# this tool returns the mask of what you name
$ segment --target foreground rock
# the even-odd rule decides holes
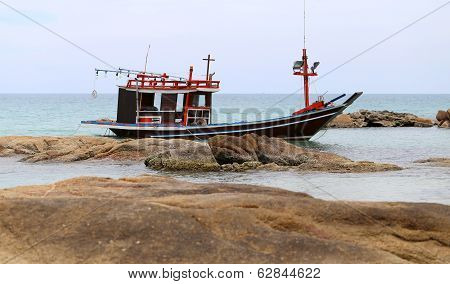
[[[415,162],[415,163],[428,164],[433,166],[444,167],[450,167],[450,158],[429,158],[431,159],[420,160]]]
[[[314,199],[304,194],[254,186],[222,184],[194,184],[157,176],[144,176],[117,180],[102,178],[76,178],[51,185],[22,187],[0,191],[0,262],[5,263],[401,263],[405,262],[422,263],[450,263],[450,207],[442,205],[394,203],[332,202]]]
[[[248,135],[241,137],[218,136],[212,139],[207,143],[184,140],[164,140],[158,139],[124,140],[101,137],[0,137],[0,156],[23,155],[22,161],[31,162],[51,161],[62,162],[71,162],[87,160],[112,159],[123,162],[136,161],[141,162],[145,160],[145,164],[149,167],[156,170],[199,171],[240,171],[257,169],[274,170],[287,170],[285,169],[337,172],[365,172],[395,170],[402,169],[394,165],[365,162],[355,162],[337,155],[299,147],[292,145],[281,139],[270,138],[253,135]]]
[[[329,128],[353,128],[376,127],[433,127],[434,123],[431,119],[423,118],[407,113],[398,113],[387,111],[375,111],[361,110],[358,112],[339,115],[332,121],[328,125]]]

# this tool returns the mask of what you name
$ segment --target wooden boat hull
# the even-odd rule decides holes
[[[119,137],[134,138],[150,138],[173,139],[192,139],[205,140],[214,136],[221,135],[225,135],[240,136],[251,133],[290,140],[309,140],[329,122],[338,115],[340,114],[363,93],[357,93],[341,105],[299,115],[269,120],[253,122],[245,122],[230,124],[220,124],[204,126],[156,126],[141,124],[121,124],[110,122],[99,122],[87,121],[82,124],[86,124],[100,126],[104,128],[108,128]]]

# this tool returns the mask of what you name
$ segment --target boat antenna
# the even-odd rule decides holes
[[[306,0],[304,0],[304,47],[306,50]]]
[[[151,44],[149,44],[147,51],[145,62],[144,73],[148,72],[147,71],[148,60],[149,54],[151,48]]]
[[[308,59],[306,45],[306,0],[304,0],[304,45],[302,57],[302,61],[296,61],[294,64],[294,75],[302,76],[304,80],[304,86],[303,88],[304,92],[305,108],[308,108],[310,106],[309,97],[309,77],[317,76],[316,70],[320,63],[321,62],[315,62],[313,66],[309,69],[308,63]]]

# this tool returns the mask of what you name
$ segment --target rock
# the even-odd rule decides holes
[[[450,263],[450,206],[426,204],[324,201],[312,198],[305,194],[264,187],[226,184],[197,184],[156,176],[144,176],[132,178],[115,179],[88,177],[71,179],[51,185],[29,186],[0,191],[0,262],[5,263],[112,263],[123,264],[142,263],[146,264],[219,263],[287,263],[292,264],[319,263]]]
[[[222,170],[230,172],[242,172],[246,171],[259,169],[259,168],[264,165],[260,162],[255,162],[251,161],[253,162],[245,162],[242,164],[235,163],[231,164],[225,164],[221,166]]]
[[[74,137],[0,137],[0,156],[23,155],[23,161],[30,162],[50,161],[63,162],[71,162],[94,159],[112,159],[122,161],[142,161],[152,153],[160,152],[169,147],[173,147],[178,142],[155,139],[144,139],[140,140],[122,139],[117,139],[101,137],[92,137],[76,136]]]
[[[421,118],[419,117],[415,119],[414,123],[414,127],[422,127],[420,128],[432,127],[434,125],[433,120],[425,118]]]
[[[286,170],[286,167],[282,167],[274,163],[270,163],[268,164],[264,164],[258,167],[258,170],[275,171],[281,171]]]
[[[436,116],[436,120],[440,122],[450,120],[450,115],[449,111],[445,111],[442,110],[438,111],[438,112]]]
[[[231,164],[236,163],[241,164],[247,162],[258,161],[258,158],[255,152],[255,148],[257,147],[255,139],[244,139],[240,137],[226,136],[217,136],[209,139],[208,143],[210,147],[217,162],[222,165],[227,164]]]
[[[231,164],[236,163],[241,164],[245,162],[259,162],[265,164],[274,163],[281,166],[297,166],[303,163],[307,160],[306,151],[302,148],[289,143],[284,140],[275,138],[271,138],[264,136],[260,136],[253,134],[249,134],[241,137],[217,136],[208,141],[214,156],[219,164]]]
[[[436,114],[436,119],[438,122],[438,126],[444,128],[450,128],[450,108],[448,111],[444,111],[442,110],[438,111],[437,116]]]
[[[359,117],[358,119],[354,119],[348,114],[342,114],[340,115],[339,115],[331,121],[328,125],[329,128],[356,128],[358,127],[355,122],[359,121]]]
[[[444,167],[450,167],[450,158],[430,158],[428,159],[415,161],[415,163],[428,164],[433,166]]]
[[[360,110],[359,112],[344,114],[338,116],[328,124],[328,128],[352,128],[375,127],[433,127],[434,123],[431,119],[422,118],[412,114],[404,113],[398,113],[387,111],[376,111]]]
[[[98,137],[0,137],[0,156],[23,155],[22,161],[31,162],[51,161],[56,162],[73,162],[87,160],[109,159],[126,163],[136,161],[144,161],[148,167],[158,170],[183,171],[242,171],[258,169],[265,170],[275,169],[280,171],[279,167],[291,168],[304,171],[361,172],[400,170],[398,166],[381,164],[355,162],[337,155],[296,146],[281,139],[250,134],[241,137],[219,136],[210,139],[208,143],[197,142],[186,140],[168,140],[154,139],[126,140]]]
[[[241,171],[247,168],[240,165],[250,156],[253,162],[257,161],[262,164],[258,169],[265,170],[274,169],[281,170],[273,166],[290,168],[295,170],[304,171],[320,171],[340,173],[356,172],[357,173],[383,171],[401,170],[401,168],[395,165],[366,162],[356,162],[338,155],[305,148],[299,147],[277,138],[272,138],[251,134],[240,137],[218,136],[209,140],[209,144],[214,155],[218,163],[223,165],[222,169],[226,171]],[[271,165],[264,168],[262,165]]]
[[[177,146],[163,151],[159,153],[152,154],[146,159],[145,164],[146,166],[157,170],[184,171],[217,171],[221,169],[220,165],[216,161],[208,145],[209,144],[189,141],[183,141],[179,140]]]

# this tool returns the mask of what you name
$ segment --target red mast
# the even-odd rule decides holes
[[[311,73],[309,73],[308,59],[306,47],[306,0],[304,0],[304,46],[303,50],[302,61],[296,61],[293,68],[294,70],[294,75],[301,76],[305,77],[304,78],[304,94],[305,108],[308,108],[310,106],[309,95],[309,77],[313,77],[318,75],[315,73],[315,69],[317,68],[320,63],[316,61],[311,69]]]
[[[307,51],[304,47],[303,52],[302,61],[298,61],[294,63],[294,75],[299,76],[303,76],[304,78],[304,93],[305,107],[309,107],[310,106],[309,95],[309,77],[314,77],[319,75],[315,72],[316,65],[319,63],[315,63],[315,68],[314,66],[310,73],[309,71],[308,60]]]

